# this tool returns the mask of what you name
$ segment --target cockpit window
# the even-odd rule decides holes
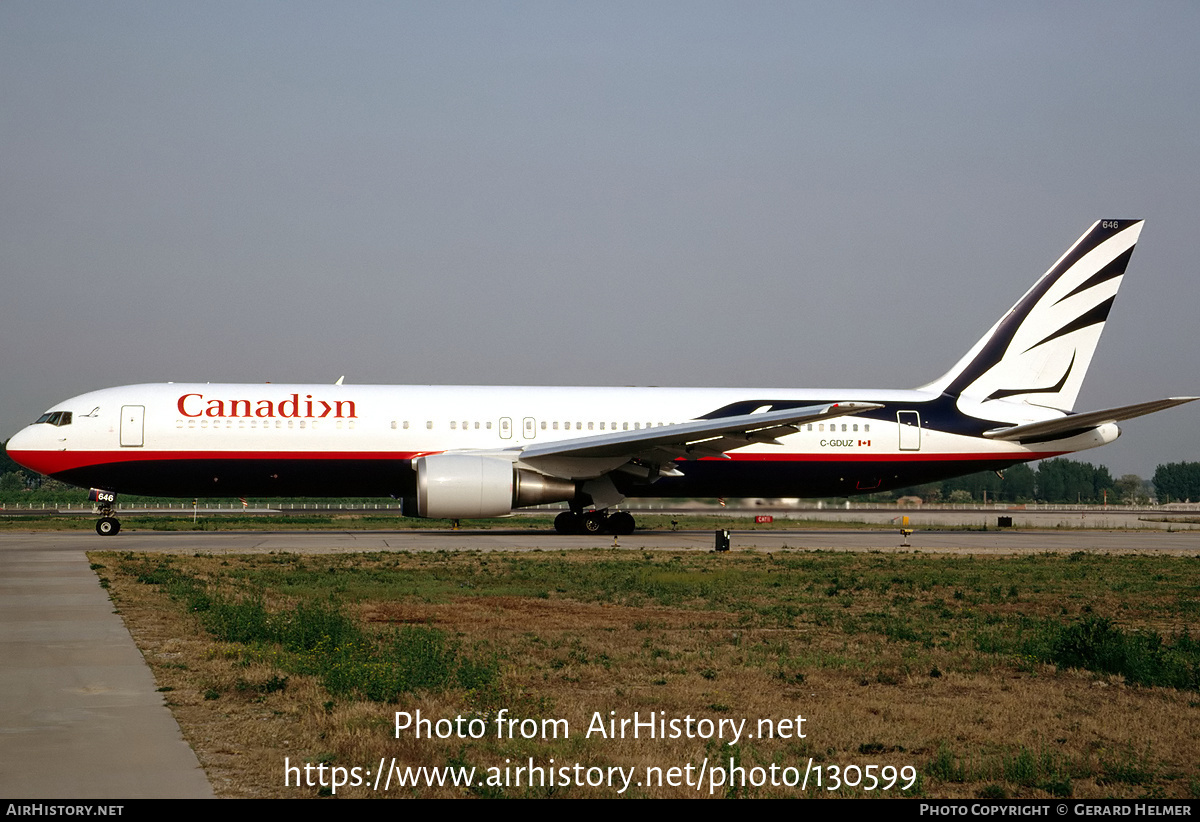
[[[70,425],[72,422],[73,413],[68,411],[66,412],[49,412],[39,417],[35,424],[45,423],[61,427],[62,426]]]

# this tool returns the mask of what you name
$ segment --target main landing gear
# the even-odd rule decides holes
[[[555,530],[560,534],[598,534],[627,535],[634,532],[636,525],[633,516],[623,510],[610,515],[605,511],[578,512],[572,511],[564,511],[555,518]]]
[[[95,527],[97,533],[101,536],[112,536],[118,534],[121,526],[118,519],[114,517],[115,493],[93,489],[89,493],[89,500],[95,504],[95,511],[101,515]]]

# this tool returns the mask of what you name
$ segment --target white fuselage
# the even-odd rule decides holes
[[[751,443],[718,458],[679,461],[680,476],[662,477],[650,484],[625,483],[622,492],[634,496],[833,496],[899,487],[987,468],[993,468],[1104,444],[1118,435],[1114,424],[1069,439],[1030,446],[981,438],[981,431],[1000,424],[1028,422],[1045,412],[1026,404],[992,403],[1008,416],[981,421],[957,412],[952,398],[919,391],[589,387],[392,386],[247,384],[148,384],[112,388],[81,395],[51,408],[47,415],[70,413],[69,422],[31,424],[12,438],[7,449],[19,463],[72,483],[118,492],[173,496],[274,496],[411,495],[413,458],[450,451],[506,455],[520,466],[522,450],[537,444],[643,430],[770,407],[858,401],[882,405],[873,412],[804,424],[775,443]]]

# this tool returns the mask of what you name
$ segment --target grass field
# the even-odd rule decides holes
[[[691,796],[1200,797],[1200,746],[1193,732],[1200,714],[1200,558],[1085,554],[1008,557],[882,553],[760,552],[750,549],[720,555],[704,552],[584,551],[328,555],[186,556],[94,552],[92,559],[220,796],[328,796],[331,787],[285,785],[284,763],[376,772],[380,765],[477,768],[476,785],[389,789],[388,796]],[[538,768],[573,768],[571,775],[630,773],[628,787],[549,784],[513,770],[531,763]],[[596,722],[634,717],[663,720],[678,738],[599,734]],[[418,711],[448,738],[415,738],[411,728],[396,732],[396,711],[413,718]],[[384,792],[342,784],[336,795],[367,796]]]

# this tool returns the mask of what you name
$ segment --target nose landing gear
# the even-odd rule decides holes
[[[101,515],[95,526],[96,532],[101,536],[112,536],[118,534],[121,526],[118,519],[114,515],[115,493],[93,489],[89,492],[89,501],[94,502],[94,510]]]

